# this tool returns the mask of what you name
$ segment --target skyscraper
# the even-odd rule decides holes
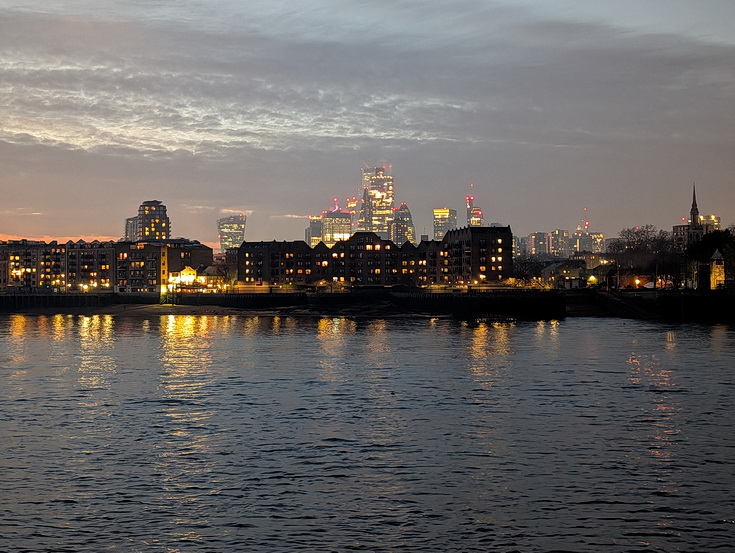
[[[360,216],[360,199],[356,196],[354,196],[345,200],[345,207],[344,211],[350,214],[351,220],[352,230],[356,230],[358,228],[358,224]]]
[[[140,205],[137,218],[136,241],[143,241],[166,240],[170,238],[170,221],[168,216],[166,207],[161,201],[155,200],[145,201]]]
[[[305,240],[308,245],[313,248],[322,241],[323,229],[323,222],[321,216],[309,215],[308,217],[309,221],[309,225],[305,231]]]
[[[362,231],[374,232],[384,239],[390,239],[390,223],[393,219],[394,191],[394,181],[388,166],[374,168],[362,170],[362,176],[363,192],[359,215],[357,230]]]
[[[329,211],[323,214],[322,219],[323,228],[322,233],[322,240],[324,244],[330,247],[339,241],[344,241],[349,239],[351,235],[351,217],[349,213],[340,211]]]
[[[241,245],[245,238],[246,216],[243,214],[238,214],[218,219],[217,223],[218,229],[218,236],[220,243],[220,248],[222,252],[226,252],[229,248],[235,248]]]
[[[457,229],[457,210],[447,208],[446,206],[442,208],[434,208],[433,214],[434,240],[442,240],[447,231]]]
[[[400,246],[406,242],[415,243],[416,234],[411,213],[405,201],[395,212],[394,218],[390,225],[391,233],[390,240]]]
[[[474,196],[468,195],[466,198],[467,220],[467,226],[483,226],[484,222],[482,211],[480,207],[474,205]]]
[[[334,204],[331,210],[325,210],[321,216],[309,216],[309,226],[306,230],[306,241],[311,247],[315,247],[319,242],[323,242],[327,246],[332,247],[336,242],[348,240],[352,234],[352,213],[348,211],[343,211],[339,206],[337,197],[333,199]]]

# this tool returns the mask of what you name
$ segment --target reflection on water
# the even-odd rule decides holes
[[[460,323],[446,319],[357,320],[346,318],[175,316],[149,317],[0,315],[0,462],[3,551],[152,551],[156,553],[207,551],[600,551],[604,553],[728,550],[735,539],[732,509],[733,367],[735,330],[724,326],[667,326],[599,318],[531,323]]]
[[[94,315],[88,317],[84,316],[80,317],[77,323],[80,351],[78,358],[78,368],[80,385],[87,388],[103,387],[108,385],[109,375],[115,371],[117,367],[114,356],[108,354],[114,343],[114,318],[110,315]],[[62,322],[57,320],[57,325]]]
[[[158,508],[175,515],[166,531],[169,541],[198,543],[204,537],[195,529],[207,525],[208,514],[200,509],[201,493],[197,482],[206,480],[213,467],[211,460],[211,442],[214,434],[211,419],[214,411],[208,404],[209,389],[218,376],[218,371],[213,369],[213,333],[231,331],[231,318],[185,315],[172,315],[160,318],[160,369],[161,409],[154,414],[158,422],[157,437],[154,447],[156,472],[160,474],[160,488],[156,502]]]
[[[191,431],[195,423],[200,423],[211,416],[211,412],[204,404],[206,388],[215,375],[211,372],[212,362],[212,342],[210,334],[216,323],[210,317],[173,315],[163,318],[161,326],[161,387],[167,405],[165,416],[173,423],[170,429],[170,434],[186,441],[187,449],[203,447],[198,436],[194,436]]]
[[[327,318],[323,317],[318,320],[317,327],[317,343],[319,347],[318,363],[322,370],[320,376],[324,381],[334,381],[339,378],[343,378],[343,371],[344,365],[349,356],[350,339],[355,333],[357,329],[356,321],[340,317]]]
[[[631,353],[628,359],[629,371],[628,377],[631,383],[637,386],[641,386],[652,392],[649,406],[643,406],[646,414],[644,420],[650,424],[650,428],[645,431],[649,443],[648,448],[648,453],[660,462],[671,462],[675,456],[676,446],[680,439],[681,430],[678,426],[678,409],[673,404],[673,394],[680,392],[675,377],[674,371],[662,365],[657,354],[642,355]],[[667,332],[664,337],[664,346],[676,341],[675,336],[672,332]]]
[[[471,328],[472,334],[468,349],[470,364],[467,369],[477,378],[478,384],[484,388],[488,388],[497,385],[503,368],[506,363],[505,357],[511,354],[512,350],[511,338],[515,328],[515,323],[496,323],[481,323]]]

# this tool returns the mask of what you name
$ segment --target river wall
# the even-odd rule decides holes
[[[335,292],[273,291],[269,293],[197,294],[179,294],[162,297],[157,294],[22,294],[0,295],[0,312],[20,312],[42,309],[82,311],[87,308],[96,310],[110,305],[167,303],[176,305],[207,306],[246,309],[292,309],[295,313],[374,317],[411,313],[444,314],[466,319],[509,319],[530,320],[559,319],[567,316],[614,317],[671,322],[735,322],[735,292],[728,290],[717,290],[704,293],[648,290],[613,293],[591,289],[568,291],[506,289],[434,292],[418,290],[392,290],[388,288],[364,288]]]
[[[510,318],[524,320],[558,319],[566,316],[564,297],[559,291],[509,290],[446,293],[416,292],[394,293],[391,298],[396,304],[408,310],[433,312],[450,314],[460,318],[472,318],[499,319]]]

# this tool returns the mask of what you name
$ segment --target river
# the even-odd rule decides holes
[[[0,332],[0,550],[7,552],[397,552],[730,552],[735,541],[735,328],[723,325],[671,325],[606,318],[573,318],[560,321],[467,324],[444,318],[377,319],[183,315],[140,317],[112,315],[1,315]]]

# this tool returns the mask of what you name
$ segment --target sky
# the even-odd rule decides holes
[[[310,0],[144,0],[0,0],[0,239],[116,239],[122,236],[125,218],[135,215],[140,202],[160,199],[167,207],[174,235],[216,244],[216,219],[232,213],[247,214],[246,240],[303,240],[308,217],[359,193],[362,167],[390,164],[395,180],[396,202],[409,204],[419,234],[432,234],[431,209],[448,205],[463,214],[465,196],[472,192],[487,221],[510,225],[515,235],[574,228],[586,218],[592,230],[615,236],[623,228],[646,224],[668,230],[688,215],[695,182],[700,213],[720,215],[724,226],[735,223],[735,2],[728,0],[620,0],[608,2],[557,0]]]

